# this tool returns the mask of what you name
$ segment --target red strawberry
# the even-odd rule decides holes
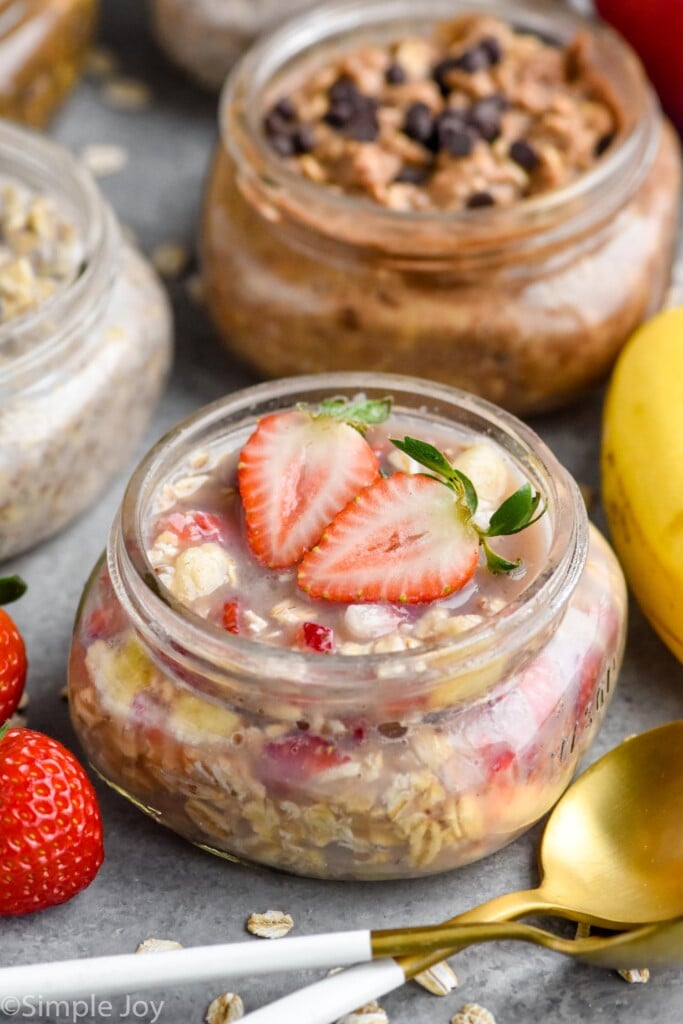
[[[24,914],[64,902],[89,885],[103,861],[102,822],[94,791],[83,769],[74,756],[55,740],[28,729],[11,729],[0,741],[0,864],[0,916]]]
[[[12,716],[19,705],[25,684],[27,672],[27,660],[24,642],[12,618],[0,608],[0,726]],[[25,583],[18,576],[0,578],[0,605],[12,602],[22,596],[26,589]]]
[[[331,653],[334,647],[334,634],[331,628],[312,622],[304,622],[301,626],[297,638],[300,646],[306,647],[319,653]]]
[[[239,625],[239,607],[238,602],[234,601],[224,603],[222,617],[222,625],[225,630],[236,635],[240,632]]]
[[[315,416],[308,412],[298,410],[271,414],[261,419],[256,430],[241,451],[238,472],[238,484],[245,510],[248,544],[260,563],[273,568],[289,567],[297,563],[305,552],[316,543],[327,525],[340,510],[365,487],[376,479],[379,469],[378,459],[359,431],[344,422],[325,415]]]
[[[323,535],[318,545],[303,558],[298,576],[299,587],[313,597],[346,602],[430,602],[462,588],[473,576],[478,562],[479,538],[464,516],[462,506],[454,492],[432,477],[397,473],[387,479],[380,479],[339,513]]]
[[[225,523],[217,516],[211,513],[198,511],[172,513],[164,522],[162,529],[175,533],[180,541],[187,544],[195,544],[205,541],[218,540],[222,538],[225,527]]]
[[[348,755],[342,753],[329,739],[307,732],[299,731],[268,743],[265,748],[266,762],[266,775],[274,779],[289,782],[304,781],[349,761]]]

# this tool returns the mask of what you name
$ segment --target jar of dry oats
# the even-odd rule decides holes
[[[4,0],[0,5],[0,116],[38,127],[45,124],[77,80],[88,47],[94,34],[98,0]]]
[[[638,323],[660,307],[670,274],[680,190],[680,159],[677,143],[636,58],[619,37],[558,4],[488,0],[351,0],[302,14],[257,43],[225,83],[220,112],[221,137],[205,194],[202,246],[207,303],[221,337],[231,350],[265,375],[365,368],[420,374],[472,391],[519,413],[546,410],[576,398],[605,376],[622,344]]]
[[[26,129],[0,124],[0,561],[28,548],[56,532],[85,509],[130,458],[152,414],[166,380],[172,352],[172,326],[168,301],[158,278],[143,257],[122,238],[118,223],[89,174],[60,146]]]
[[[442,385],[395,375],[329,374],[273,382],[232,395],[193,415],[154,448],[135,471],[113,525],[105,556],[93,570],[80,606],[70,655],[69,686],[72,720],[91,764],[109,784],[161,823],[211,852],[315,877],[373,879],[419,876],[455,868],[502,847],[539,819],[563,792],[604,717],[622,661],[627,598],[622,574],[608,543],[587,522],[585,507],[573,481],[533,431],[492,405]],[[351,464],[376,458],[380,486],[404,485],[420,469],[388,440],[406,434],[437,446],[476,486],[482,519],[524,480],[548,503],[545,514],[525,531],[493,542],[497,553],[523,562],[512,578],[490,574],[482,557],[465,585],[432,601],[365,599],[355,588],[351,599],[312,597],[291,559],[272,568],[257,557],[244,516],[250,494],[277,515],[265,476],[256,492],[239,475],[249,445],[295,474],[303,436],[320,446],[317,470],[304,469],[310,489],[325,463],[325,445],[334,446],[335,488],[351,444]],[[368,427],[363,441],[352,427],[331,422],[328,405],[388,398],[393,402],[389,417]],[[350,571],[368,574],[377,551],[370,545]],[[404,558],[399,516],[391,544],[394,567]],[[447,491],[433,480],[440,501]]]
[[[294,12],[312,4],[313,0],[150,0],[150,11],[153,30],[159,43],[170,59],[208,88],[218,89],[234,61],[264,28]]]

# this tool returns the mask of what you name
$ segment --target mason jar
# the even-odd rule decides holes
[[[227,79],[219,109],[220,138],[205,192],[201,246],[207,305],[222,341],[239,357],[265,376],[362,368],[418,374],[469,390],[520,414],[547,410],[576,399],[604,377],[631,330],[661,306],[670,275],[680,191],[680,158],[676,139],[632,50],[606,27],[585,22],[563,5],[525,0],[512,6],[495,0],[426,0],[418,8],[408,0],[354,0],[321,6],[289,21],[256,44]],[[306,69],[315,69],[358,46],[427,35],[441,22],[467,11],[496,15],[539,35],[567,42],[582,30],[589,33],[595,62],[619,108],[622,127],[605,153],[573,182],[508,205],[448,211],[394,209],[306,177],[273,151],[263,131],[264,116]]]
[[[98,5],[97,0],[5,0],[0,7],[0,116],[38,127],[44,126],[78,79],[87,51],[95,31]]]
[[[221,86],[230,67],[258,33],[274,22],[297,10],[311,4],[313,0],[150,0],[150,12],[153,31],[159,44],[171,60],[206,87],[216,90]]]
[[[70,656],[69,689],[72,720],[86,754],[96,771],[117,791],[159,822],[213,853],[320,878],[386,879],[419,876],[451,869],[491,853],[531,827],[558,799],[596,734],[613,693],[622,658],[626,620],[626,594],[622,573],[608,544],[589,523],[576,483],[531,429],[485,401],[432,382],[395,375],[341,374],[294,378],[260,385],[220,400],[184,421],[148,454],[133,475],[111,529],[106,552],[94,569],[80,603]],[[323,652],[262,642],[259,625],[237,634],[188,608],[150,548],[149,525],[173,493],[194,496],[222,451],[239,451],[262,415],[360,392],[371,398],[393,395],[392,429],[453,431],[469,445],[484,439],[526,478],[546,501],[544,555],[511,602],[493,603],[462,632],[444,630],[423,641],[376,643],[370,653],[358,647]],[[212,522],[194,515],[201,533],[215,535]],[[279,585],[276,571],[263,569],[269,587]],[[377,615],[378,606],[360,605],[362,615]],[[224,496],[230,482],[218,471]],[[416,610],[432,614],[438,601]]]
[[[15,238],[16,250],[5,254],[0,269],[0,561],[21,552],[58,531],[87,508],[130,459],[152,415],[166,381],[172,353],[172,326],[169,304],[162,285],[146,260],[122,237],[119,224],[90,175],[62,148],[37,134],[5,123],[0,126],[0,208],[4,229],[3,249]],[[33,290],[43,282],[23,247],[35,244],[41,261],[64,258],[50,233],[52,211],[57,216],[56,234],[68,233],[79,259],[72,272],[38,302],[32,303]],[[20,208],[25,195],[28,213]],[[20,311],[8,319],[9,308]]]

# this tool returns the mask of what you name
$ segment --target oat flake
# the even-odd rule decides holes
[[[617,973],[626,981],[631,984],[644,984],[650,981],[650,971],[646,968],[641,969],[619,969]]]
[[[294,922],[291,916],[279,910],[267,910],[264,914],[253,913],[248,920],[247,929],[250,933],[262,938],[273,939],[281,938],[287,935],[293,927]]]
[[[189,262],[189,254],[187,248],[180,243],[171,241],[159,245],[152,250],[151,259],[154,267],[163,278],[174,279],[180,277]]]
[[[133,112],[146,109],[151,105],[152,95],[147,85],[143,82],[133,78],[120,77],[106,81],[102,91],[102,97],[107,105],[118,110]]]
[[[205,1017],[206,1024],[229,1024],[234,1021],[240,1020],[244,1015],[244,1007],[243,1002],[239,994],[227,992],[219,996],[212,1001],[207,1010]]]
[[[458,980],[456,975],[452,968],[446,961],[437,964],[415,976],[414,980],[425,989],[434,995],[439,996],[446,996],[456,988],[458,984]]]
[[[385,1010],[374,1000],[344,1016],[337,1021],[337,1024],[389,1024],[389,1019]]]
[[[128,162],[128,152],[122,147],[111,144],[94,144],[84,147],[81,153],[81,160],[95,177],[103,177],[119,172]]]
[[[182,944],[172,940],[159,939],[151,937],[144,940],[137,948],[135,952],[141,954],[159,953],[179,950],[183,948]]]
[[[467,1003],[452,1017],[451,1024],[496,1024],[494,1016],[488,1010],[476,1003]]]

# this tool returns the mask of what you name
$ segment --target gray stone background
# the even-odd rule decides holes
[[[244,923],[251,912],[275,906],[293,914],[297,935],[332,929],[437,921],[502,892],[536,884],[535,854],[540,828],[484,862],[442,877],[418,881],[372,884],[324,883],[228,864],[190,847],[97,783],[106,829],[106,862],[93,885],[69,904],[36,915],[0,923],[0,964],[132,951],[147,936],[170,938],[188,945],[245,939]],[[95,80],[82,84],[52,128],[54,136],[77,153],[85,144],[108,143],[124,146],[130,157],[126,168],[101,184],[122,221],[133,228],[145,252],[170,239],[193,245],[201,187],[215,135],[215,99],[195,89],[160,57],[148,35],[143,0],[105,0],[100,39],[119,54],[123,71],[147,81],[154,92],[151,109],[137,113],[115,111],[104,104]],[[461,985],[447,998],[437,999],[412,984],[382,1000],[393,1024],[446,1024],[463,1003],[476,1000],[491,1009],[499,1024],[598,1022],[678,1024],[683,1020],[683,974],[656,971],[648,985],[630,986],[614,974],[584,967],[527,946],[508,944],[470,949],[453,960]],[[100,552],[126,480],[118,479],[92,510],[58,538],[3,568],[21,572],[31,584],[28,596],[14,608],[27,640],[30,656],[29,723],[79,750],[61,697],[73,613],[87,573]],[[629,735],[683,715],[683,671],[632,606],[629,646],[620,685],[593,755],[597,756]],[[181,282],[171,287],[177,326],[177,358],[173,380],[139,454],[175,421],[217,396],[252,382],[252,376],[223,353],[201,311],[189,301]],[[536,420],[533,424],[580,481],[597,488],[600,396],[562,414]],[[165,1001],[160,1024],[200,1024],[209,1001],[225,987],[220,984],[150,994]],[[233,982],[250,1010],[316,977],[313,972]],[[125,1012],[125,1001],[116,1000],[113,1017]],[[55,1020],[38,1009],[33,1020]]]

